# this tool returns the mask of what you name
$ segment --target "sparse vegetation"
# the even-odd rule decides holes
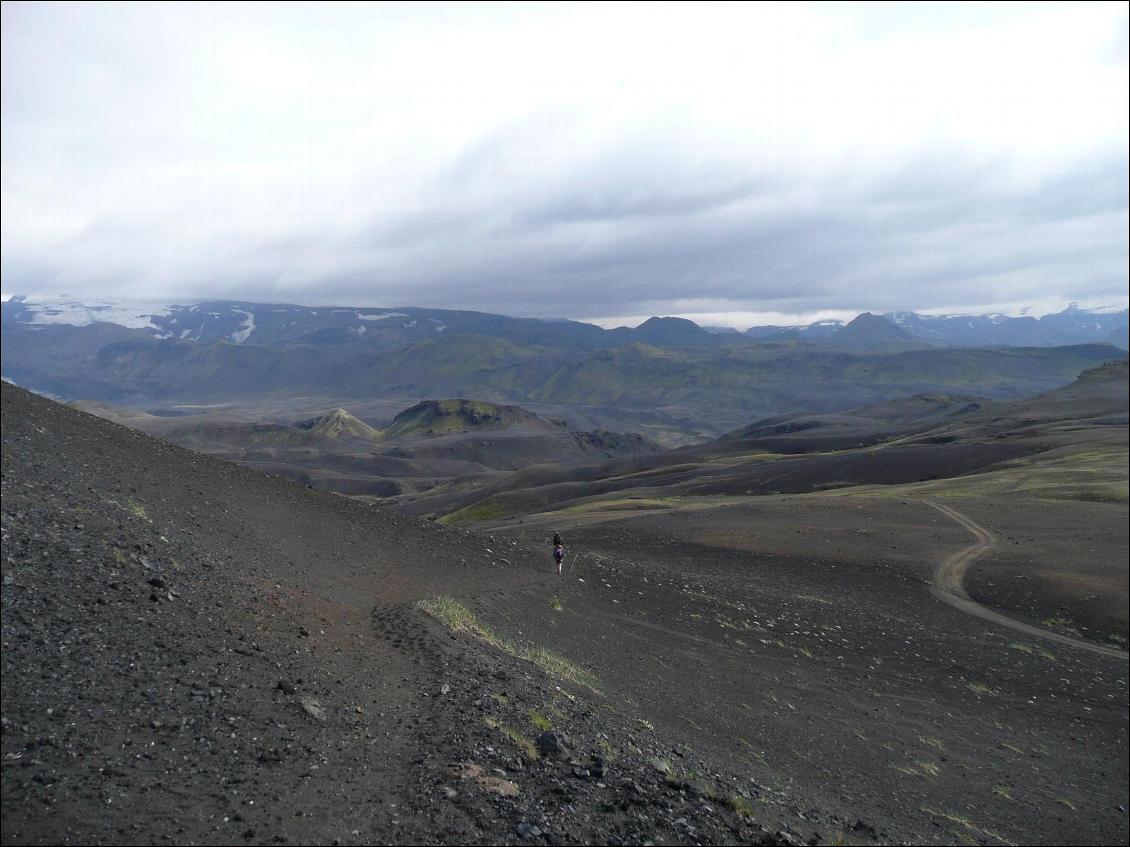
[[[945,747],[939,739],[920,735],[918,740],[925,745],[940,751],[945,752]]]
[[[657,498],[652,497],[646,498],[640,497],[636,498],[624,498],[600,500],[596,499],[565,508],[561,512],[571,514],[583,514],[606,511],[657,510],[671,508],[686,498],[671,497]]]
[[[929,778],[933,778],[938,776],[940,772],[940,768],[932,763],[924,761],[916,761],[911,764],[896,767],[897,770],[908,775]]]
[[[521,752],[524,757],[529,761],[536,761],[538,758],[538,753],[536,748],[532,741],[518,728],[508,725],[501,726],[501,734]]]
[[[133,498],[127,498],[124,505],[125,510],[136,517],[142,520],[149,521],[149,517],[143,504]]]
[[[464,507],[437,519],[438,523],[450,525],[459,525],[470,524],[504,517],[507,513],[507,508],[499,501],[489,498],[480,502]]]
[[[927,814],[959,825],[969,831],[983,835],[1009,847],[1016,847],[1015,842],[1007,839],[993,831],[976,825],[968,817],[949,810],[944,811],[922,806],[921,811]]]
[[[531,724],[542,731],[547,731],[552,730],[553,724],[550,719],[535,709],[530,708],[529,715]]]
[[[532,663],[551,676],[574,682],[597,692],[597,680],[592,674],[564,657],[541,646],[514,642],[498,635],[477,620],[473,612],[452,597],[440,596],[416,602],[416,607],[440,621],[454,631],[465,632],[481,639],[497,649]]]
[[[1054,662],[1057,661],[1055,654],[1043,647],[1022,642],[1012,642],[1007,646],[1011,649],[1028,654],[1040,656]]]
[[[742,817],[751,818],[754,816],[754,807],[752,801],[746,796],[739,794],[731,794],[727,799],[727,805],[737,814]]]
[[[1082,634],[1073,624],[1073,623],[1061,613],[1043,620],[1043,625],[1056,632],[1078,638],[1083,638]]]

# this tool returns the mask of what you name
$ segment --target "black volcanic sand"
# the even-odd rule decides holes
[[[570,552],[564,578],[551,574],[543,523],[477,534],[418,522],[192,453],[3,386],[3,839],[5,843],[327,843],[768,843],[789,841],[955,843],[1127,843],[1127,662],[1001,629],[933,599],[927,582],[936,563],[972,542],[967,531],[926,504],[897,498],[763,497],[706,511],[669,512],[563,529]],[[502,637],[553,650],[592,672],[591,686],[563,680],[466,634],[453,634],[412,605],[434,594],[459,597]],[[545,758],[530,748],[542,725],[565,733],[566,754]],[[1001,532],[985,505],[970,516]]]
[[[699,843],[800,843],[782,822],[811,837],[812,828],[781,804],[754,810],[756,789],[746,773],[700,753],[682,737],[640,723],[634,705],[554,677],[467,634],[454,634],[413,606],[416,599],[441,594],[469,598],[550,595],[557,578],[535,568],[541,552],[399,517],[175,447],[3,384],[2,794],[4,843]],[[547,724],[562,734],[544,756],[533,745]],[[541,603],[525,610],[544,621],[556,613]],[[846,833],[855,843],[871,840],[863,825]]]
[[[931,596],[928,583],[935,564],[974,541],[967,531],[926,504],[911,499],[810,496],[765,498],[707,511],[673,511],[599,523],[539,522],[536,518],[504,531],[527,542],[560,528],[573,555],[558,595],[562,611],[538,626],[519,605],[510,612],[532,638],[569,645],[570,654],[598,670],[611,696],[632,700],[660,732],[681,736],[763,787],[762,801],[779,792],[821,824],[860,818],[876,827],[881,840],[938,843],[1127,843],[1127,661],[1032,637],[963,613]],[[1056,526],[1058,504],[996,504],[951,498],[945,502],[996,528]],[[1103,518],[1105,528],[1091,536],[1092,570],[1125,576],[1124,548],[1100,546],[1126,524],[1125,506],[1082,514],[1067,503],[1068,527]],[[1029,549],[1031,559],[1048,562],[1039,551]],[[981,569],[995,574],[992,560]]]
[[[1126,505],[1082,502],[1038,503],[1019,501],[991,502],[973,501],[971,513],[998,536],[998,545],[966,573],[965,587],[972,598],[1021,618],[1070,634],[1126,648],[1130,632],[1130,548]]]

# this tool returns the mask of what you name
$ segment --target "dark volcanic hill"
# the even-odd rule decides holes
[[[767,831],[723,804],[704,814],[700,797],[654,766],[676,743],[696,774],[722,773],[675,739],[641,732],[634,716],[615,714],[587,671],[542,644],[535,649],[504,628],[487,630],[477,620],[501,596],[527,591],[539,617],[549,613],[550,577],[523,545],[422,524],[179,448],[3,384],[3,843],[514,843],[537,831],[562,842],[689,841],[683,822],[693,820],[697,838],[719,843],[778,843]]]
[[[522,426],[543,430],[555,430],[554,425],[517,406],[496,404],[464,399],[426,400],[398,414],[384,432],[386,439],[415,434],[433,435],[464,432],[497,430],[517,426]]]
[[[575,430],[558,421],[546,420],[522,408],[470,400],[424,401],[398,413],[386,429],[379,430],[339,407],[297,424],[240,418],[224,407],[214,410],[193,409],[194,414],[153,414],[94,401],[78,401],[75,406],[187,448],[215,455],[316,487],[347,495],[391,499],[424,491],[449,483],[467,487],[531,465],[657,453],[660,447],[642,435],[601,429]]]

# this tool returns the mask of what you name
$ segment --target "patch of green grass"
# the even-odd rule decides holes
[[[125,566],[129,564],[129,560],[126,554],[117,547],[111,549],[111,554],[116,563],[122,566]]]
[[[532,725],[543,731],[552,731],[553,725],[550,719],[535,709],[530,708],[529,713],[530,720]]]
[[[562,602],[559,597],[554,595],[549,602],[550,607],[555,611],[559,612],[564,610],[564,606]]]
[[[122,508],[134,516],[142,520],[149,521],[149,518],[143,504],[131,497],[127,498]]]
[[[1084,638],[1079,630],[1075,627],[1071,621],[1062,614],[1058,614],[1043,620],[1043,625],[1056,632],[1078,638]]]
[[[978,694],[994,696],[998,693],[986,684],[978,681],[968,682],[966,687],[970,690]]]
[[[752,818],[754,814],[754,806],[749,798],[739,794],[731,794],[727,799],[727,804],[739,817]]]
[[[507,513],[507,508],[502,502],[489,498],[438,518],[436,522],[448,525],[464,525],[504,517]]]
[[[1094,449],[1063,448],[1012,460],[996,466],[987,472],[927,482],[889,487],[887,491],[875,491],[888,496],[946,496],[1021,497],[1040,499],[1119,503],[1130,503],[1130,487],[1126,473],[1128,453],[1124,445],[1097,445]]]
[[[561,513],[576,514],[583,514],[593,512],[631,510],[654,510],[671,508],[683,498],[667,497],[669,498],[621,498],[601,500],[592,500],[562,509]]]
[[[508,741],[520,750],[527,759],[534,762],[538,757],[537,751],[534,745],[521,730],[511,725],[504,724],[497,718],[490,716],[483,716],[482,721],[488,728],[499,732]]]
[[[957,824],[970,831],[984,835],[1010,847],[1016,847],[1015,843],[992,831],[976,825],[968,818],[955,812],[947,810],[939,810],[923,806],[920,810],[929,815]]]
[[[641,718],[637,718],[636,721],[637,724],[644,729],[650,732],[654,732],[655,728],[653,724],[649,721],[645,719]]]
[[[509,700],[506,695],[498,692],[492,692],[490,696],[497,703],[501,705],[508,705],[510,701]]]
[[[938,766],[926,761],[916,761],[911,764],[895,768],[904,774],[929,778],[933,778],[939,776],[940,770]]]
[[[508,725],[501,726],[501,734],[520,751],[527,760],[535,762],[538,758],[538,753],[534,744],[525,735],[522,731],[515,727]]]
[[[1066,807],[1074,812],[1078,811],[1077,807],[1071,799],[1066,797],[1058,797],[1056,802]]]
[[[1057,661],[1055,654],[1043,647],[1036,645],[1020,642],[1012,642],[1007,646],[1011,649],[1028,654],[1040,656],[1054,662]]]
[[[996,785],[993,790],[993,795],[1000,798],[1010,800],[1014,799],[1009,788],[1002,785]]]
[[[476,619],[473,612],[453,598],[446,596],[439,596],[416,602],[414,607],[432,616],[456,632],[465,632],[484,641],[496,649],[534,664],[549,675],[585,686],[598,693],[597,680],[594,675],[562,656],[541,646],[514,642],[498,635]]]

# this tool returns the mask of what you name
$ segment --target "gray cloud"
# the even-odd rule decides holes
[[[277,14],[236,6],[207,11],[4,6],[3,286],[5,291],[471,308],[532,316],[593,318],[644,315],[970,308],[1069,301],[1125,303],[1127,291],[1126,15],[1117,9],[949,13],[842,9],[666,11],[635,40],[616,41],[641,23],[618,6],[604,20],[606,39],[573,56],[556,45],[565,37],[591,38],[592,8],[557,7],[524,17],[470,8],[451,20],[377,9]]]

